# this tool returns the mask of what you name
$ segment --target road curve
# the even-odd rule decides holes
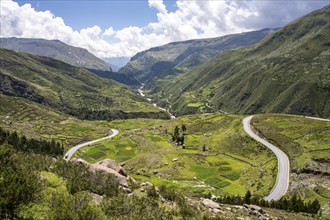
[[[115,129],[111,129],[112,133],[111,135],[98,139],[91,141],[86,142],[75,146],[68,150],[69,151],[65,154],[64,159],[64,160],[69,161],[75,152],[79,149],[85,146],[96,143],[97,142],[107,139],[109,139],[115,136],[119,133],[119,131]]]
[[[287,191],[289,184],[289,174],[290,176],[289,167],[289,160],[287,155],[281,150],[272,144],[261,138],[257,135],[255,134],[251,128],[250,122],[253,117],[253,115],[247,117],[243,119],[243,127],[246,133],[251,137],[268,148],[274,153],[277,158],[278,162],[278,171],[275,184],[269,195],[264,198],[267,201],[275,200],[279,200]]]

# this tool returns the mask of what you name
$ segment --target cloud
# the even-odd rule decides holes
[[[107,37],[114,35],[115,31],[114,32],[113,27],[112,27],[108,28],[108,29],[104,31],[103,36],[109,36]]]
[[[162,0],[149,0],[148,3],[149,7],[152,7],[156,9],[161,13],[167,13],[166,7],[163,2]]]
[[[176,0],[177,9],[173,12],[169,12],[162,0],[148,0],[149,7],[157,10],[157,22],[150,23],[144,27],[131,26],[118,30],[114,30],[112,26],[103,31],[99,26],[88,27],[77,31],[66,25],[62,18],[56,16],[49,11],[38,11],[27,4],[20,6],[15,2],[10,0],[1,1],[1,28],[0,33],[1,37],[19,37],[34,38],[57,39],[71,45],[85,48],[96,55],[102,58],[111,57],[130,57],[141,51],[173,41],[178,41],[199,38],[215,37],[228,34],[260,29],[270,27],[279,27],[311,11],[322,7],[329,3],[326,1],[259,1],[255,0],[239,1],[190,1]]]

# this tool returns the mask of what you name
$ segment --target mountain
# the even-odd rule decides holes
[[[0,49],[1,54],[0,61],[0,93],[9,96],[13,96],[22,97],[53,108],[68,114],[76,116],[82,119],[98,119],[103,120],[120,119],[141,117],[162,118],[167,118],[166,114],[150,104],[129,88],[109,79],[103,79],[83,68],[75,67],[63,62],[47,57],[41,57],[5,49]]]
[[[263,30],[230,35],[216,38],[201,39],[170,43],[166,45],[149,49],[139,53],[132,57],[129,63],[119,70],[119,73],[127,74],[133,76],[142,83],[145,83],[149,80],[155,77],[159,77],[159,78],[179,73],[210,60],[223,51],[251,45],[256,43],[277,29],[263,29]]]
[[[170,103],[173,112],[179,115],[199,112],[214,111],[220,110],[232,113],[240,113],[247,114],[269,112],[273,112],[330,117],[330,61],[330,42],[329,37],[330,29],[329,24],[330,6],[311,13],[291,23],[272,34],[254,46],[224,52],[212,60],[180,75],[150,84],[145,88],[151,97],[160,101],[164,107]]]
[[[0,38],[0,47],[12,50],[17,51],[33,54],[33,55],[44,56],[59,60],[77,67],[81,67],[89,69],[107,71],[111,71],[111,69],[107,63],[92,54],[85,49],[68,45],[58,40],[33,39],[23,38]]]
[[[119,67],[113,64],[107,62],[107,63],[110,67],[113,72],[118,72],[119,68]]]
[[[122,67],[126,65],[130,60],[130,58],[128,57],[111,57],[107,58],[103,58],[104,61],[108,63],[111,67],[115,67],[112,69],[115,73],[116,72]]]

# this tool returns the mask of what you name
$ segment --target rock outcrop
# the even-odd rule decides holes
[[[90,171],[94,172],[98,171],[113,175],[117,180],[124,192],[129,192],[128,185],[128,180],[133,178],[127,176],[126,172],[122,166],[120,165],[115,161],[107,158],[101,161],[91,164],[86,161],[82,159],[77,159],[76,161],[75,159],[76,163],[82,164],[89,168]]]

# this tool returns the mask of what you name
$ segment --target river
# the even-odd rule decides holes
[[[159,109],[168,113],[171,119],[175,119],[176,117],[172,114],[170,113],[169,109],[166,109],[159,106],[155,103],[151,103],[156,107],[159,108]],[[145,95],[142,89],[143,89],[144,85],[143,83],[140,88],[138,90],[139,94],[143,97],[145,98]],[[153,101],[149,98],[146,99],[150,102],[151,102]]]

